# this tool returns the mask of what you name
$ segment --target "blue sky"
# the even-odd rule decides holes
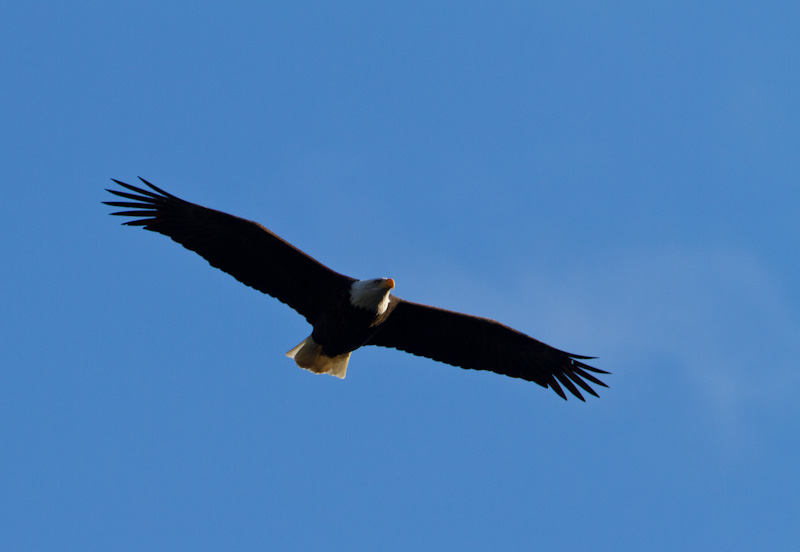
[[[0,143],[4,178],[0,340],[0,548],[7,550],[674,550],[678,549],[795,550],[800,539],[798,360],[800,356],[800,224],[800,11],[793,3],[475,2],[228,2],[10,2],[0,17]],[[469,372],[391,350],[363,349],[354,354],[345,381],[302,372],[283,354],[310,333],[306,322],[289,308],[242,285],[164,237],[120,226],[103,204],[112,177],[131,182],[139,175],[188,200],[257,220],[338,271],[362,278],[393,277],[400,297],[494,318],[568,351],[599,356],[596,366],[614,372],[598,400],[564,402],[548,389],[488,373]]]

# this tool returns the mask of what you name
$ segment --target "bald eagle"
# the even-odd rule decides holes
[[[562,385],[580,400],[584,400],[580,390],[598,396],[588,383],[608,387],[591,373],[609,374],[582,362],[595,357],[578,356],[552,347],[496,321],[406,301],[390,294],[396,283],[390,278],[359,280],[337,273],[288,243],[258,223],[185,201],[141,179],[149,190],[111,179],[127,191],[107,189],[110,193],[130,201],[110,201],[102,203],[127,210],[110,214],[136,218],[123,223],[163,234],[206,259],[212,266],[221,269],[246,285],[276,298],[301,314],[314,327],[311,335],[286,353],[302,368],[317,373],[326,373],[344,379],[351,352],[366,344],[389,347],[467,369],[485,370],[533,382],[552,389],[566,400]]]

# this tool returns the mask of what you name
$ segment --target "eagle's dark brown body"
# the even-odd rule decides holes
[[[381,328],[390,313],[377,314],[366,309],[353,306],[350,301],[350,292],[349,288],[337,294],[335,299],[328,308],[321,310],[313,324],[312,338],[322,346],[324,353],[328,356],[336,356],[353,351],[367,343]]]

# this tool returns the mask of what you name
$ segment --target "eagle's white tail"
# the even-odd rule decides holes
[[[350,355],[350,352],[334,357],[328,357],[322,351],[322,347],[315,342],[311,336],[286,353],[287,357],[294,359],[298,366],[302,368],[318,374],[327,373],[342,379],[345,377]]]

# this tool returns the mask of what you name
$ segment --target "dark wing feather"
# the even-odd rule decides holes
[[[131,201],[109,201],[104,204],[129,209],[112,215],[143,217],[123,223],[163,234],[205,258],[211,265],[226,272],[245,284],[278,299],[292,307],[313,324],[319,310],[333,291],[349,286],[354,280],[331,270],[282,239],[258,223],[194,204],[183,200],[162,190],[142,179],[153,191],[140,188],[115,180],[113,181],[130,191],[107,190],[113,194]]]
[[[534,382],[544,387],[549,387],[566,400],[562,386],[579,399],[584,400],[579,388],[592,395],[598,396],[587,382],[606,387],[605,383],[588,373],[609,374],[607,372],[590,366],[581,361],[593,358],[571,354],[554,348],[511,328],[489,319],[472,316],[402,300],[392,296],[387,319],[368,344],[394,348],[463,368],[489,371]]]

